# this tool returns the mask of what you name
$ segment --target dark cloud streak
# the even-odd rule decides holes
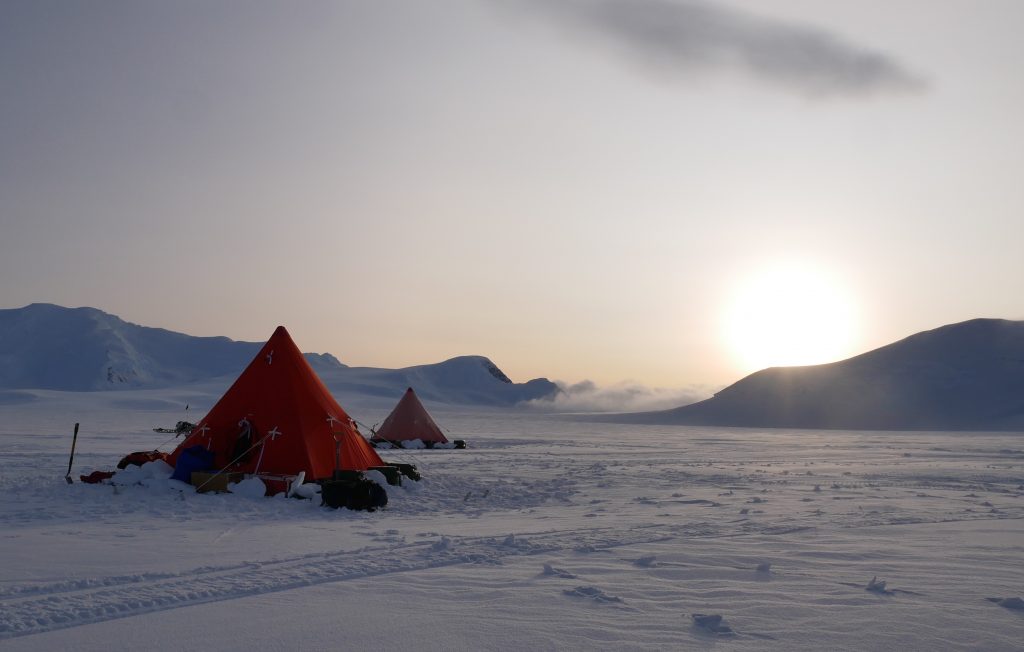
[[[617,47],[624,54],[650,71],[672,75],[732,71],[745,73],[761,81],[807,98],[851,97],[924,91],[925,81],[888,55],[852,44],[824,30],[810,26],[757,16],[724,6],[705,2],[658,0],[524,0],[520,3],[580,33],[587,33]]]

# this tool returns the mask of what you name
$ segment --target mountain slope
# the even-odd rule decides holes
[[[33,304],[23,308],[0,310],[0,390],[41,389],[80,391],[166,387],[222,377],[228,382],[237,376],[258,352],[262,342],[238,342],[225,337],[196,337],[157,328],[140,326],[93,308],[69,308],[48,304]],[[330,354],[305,353],[312,367],[338,396],[353,393],[398,399],[410,385],[425,399],[445,403],[480,405],[513,405],[522,401],[548,397],[560,390],[546,378],[515,384],[489,359],[479,356],[462,356],[439,363],[398,369],[349,368]]]
[[[919,333],[897,342],[841,362],[815,366],[771,368],[756,372],[701,402],[666,411],[617,416],[616,421],[643,423],[831,429],[919,430],[1024,429],[1024,322],[993,319],[976,319]]]
[[[162,329],[139,326],[94,308],[69,308],[48,304],[32,304],[24,308],[0,310],[0,388],[27,388],[78,391],[154,387],[185,383],[239,371],[259,351],[260,343],[234,341],[224,337],[195,337]]]

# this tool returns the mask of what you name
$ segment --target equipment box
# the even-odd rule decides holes
[[[194,471],[191,475],[190,482],[200,493],[213,492],[221,493],[228,492],[228,484],[240,482],[244,477],[242,473],[223,473],[217,474],[210,472],[202,472]]]

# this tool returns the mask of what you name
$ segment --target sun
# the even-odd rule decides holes
[[[855,307],[850,293],[839,280],[823,269],[811,265],[788,263],[762,269],[739,284],[726,311],[723,331],[728,345],[738,363],[747,373],[769,367],[819,364],[842,359],[850,355],[856,329]]]

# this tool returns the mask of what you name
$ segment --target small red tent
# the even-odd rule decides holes
[[[253,360],[229,389],[172,454],[168,462],[175,466],[182,450],[199,445],[214,453],[214,470],[275,475],[295,475],[304,470],[309,481],[330,478],[335,470],[336,456],[340,449],[340,470],[363,470],[384,464],[375,451],[357,431],[353,420],[339,405],[310,366],[283,326],[279,326]]]
[[[371,439],[374,442],[398,442],[416,440],[432,444],[448,442],[441,430],[433,420],[420,401],[411,386]]]

